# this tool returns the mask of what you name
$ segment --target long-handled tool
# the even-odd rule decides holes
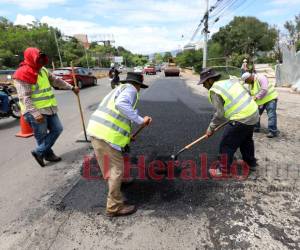
[[[171,159],[173,160],[177,160],[178,155],[185,151],[189,149],[203,140],[207,138],[206,134],[202,136],[196,140],[186,146],[180,150],[175,154],[171,155]],[[221,129],[222,128],[230,122],[228,121],[227,121],[223,123],[217,127],[214,131],[214,133]]]
[[[132,135],[131,136],[131,141],[134,141],[135,140],[137,135],[147,126],[145,125],[144,124],[140,126],[136,132]],[[123,151],[124,152],[126,153],[130,153],[130,147],[128,143],[124,148]]]
[[[81,120],[84,133],[85,139],[86,140],[78,140],[75,142],[88,142],[86,143],[92,142],[88,140],[86,130],[83,114],[82,109],[80,98],[79,94],[76,95],[79,109],[80,113]],[[73,62],[71,62],[72,73],[74,84],[74,86],[77,88],[78,87],[77,82],[77,78],[76,80],[73,64]]]
[[[134,140],[135,140],[137,135],[147,126],[143,124],[144,125],[141,125],[137,131],[132,135],[131,134],[131,139]]]

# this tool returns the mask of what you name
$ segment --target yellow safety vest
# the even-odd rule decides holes
[[[246,118],[257,112],[258,108],[257,104],[255,102],[248,93],[239,82],[235,82],[230,80],[219,81],[215,82],[209,91],[209,100],[211,103],[211,93],[213,92],[221,96],[224,101],[224,115],[226,119],[233,120],[238,120]]]
[[[258,105],[262,105],[275,99],[278,97],[278,93],[276,90],[274,85],[269,83],[268,86],[268,91],[266,95],[261,99],[257,99],[256,102]],[[261,87],[259,82],[257,79],[253,82],[255,83],[251,86],[250,84],[250,92],[251,96],[256,96],[257,94],[261,89]]]
[[[115,106],[115,102],[116,94],[119,90],[123,91],[125,88],[130,87],[130,84],[122,84],[110,92],[102,101],[95,112],[91,115],[87,129],[88,134],[95,137],[106,141],[124,148],[130,142],[130,138],[132,127],[131,121],[119,112]],[[135,110],[139,97],[139,93],[137,93],[136,101],[134,103],[133,107]]]
[[[36,109],[40,109],[50,107],[57,106],[56,98],[55,97],[51,86],[49,81],[47,69],[43,67],[40,71],[38,76],[37,83],[37,84],[31,86],[32,90],[31,99],[33,104]],[[25,109],[25,105],[21,102],[20,101],[20,105],[22,113],[24,113]]]

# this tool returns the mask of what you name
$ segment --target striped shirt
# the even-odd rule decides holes
[[[31,97],[32,93],[32,84],[19,80],[14,79],[14,84],[17,90],[18,95],[20,102],[24,105],[25,109],[22,113],[23,114],[28,113],[32,114],[34,118],[35,118],[41,115],[51,115],[56,114],[58,110],[57,106],[39,109],[38,108],[37,110],[33,104]],[[49,81],[51,85],[52,86],[61,89],[72,90],[73,86],[52,74],[52,73],[48,72]]]

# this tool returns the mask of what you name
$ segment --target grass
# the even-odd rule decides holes
[[[229,79],[230,74],[231,76],[235,76],[239,78],[241,77],[241,70],[239,68],[231,66],[225,67],[227,66],[215,66],[217,67],[212,67],[215,71],[222,74],[221,79],[221,80],[228,79]]]

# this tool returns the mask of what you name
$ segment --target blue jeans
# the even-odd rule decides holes
[[[277,115],[276,111],[277,107],[277,99],[275,99],[268,102],[263,105],[259,106],[259,113],[261,116],[265,109],[267,111],[268,119],[268,128],[269,132],[274,133],[272,134],[277,134]],[[255,128],[260,129],[260,120],[255,126]]]
[[[0,111],[6,112],[7,114],[8,110],[8,105],[9,103],[8,96],[5,92],[1,91],[0,92],[0,100],[1,102]]]
[[[58,138],[61,133],[62,133],[63,129],[62,125],[57,114],[51,115],[43,115],[44,117],[44,122],[42,123],[37,123],[33,116],[29,113],[27,113],[23,116],[33,129],[35,138],[37,143],[37,147],[35,151],[38,155],[43,156],[49,156],[53,154],[52,147]]]

